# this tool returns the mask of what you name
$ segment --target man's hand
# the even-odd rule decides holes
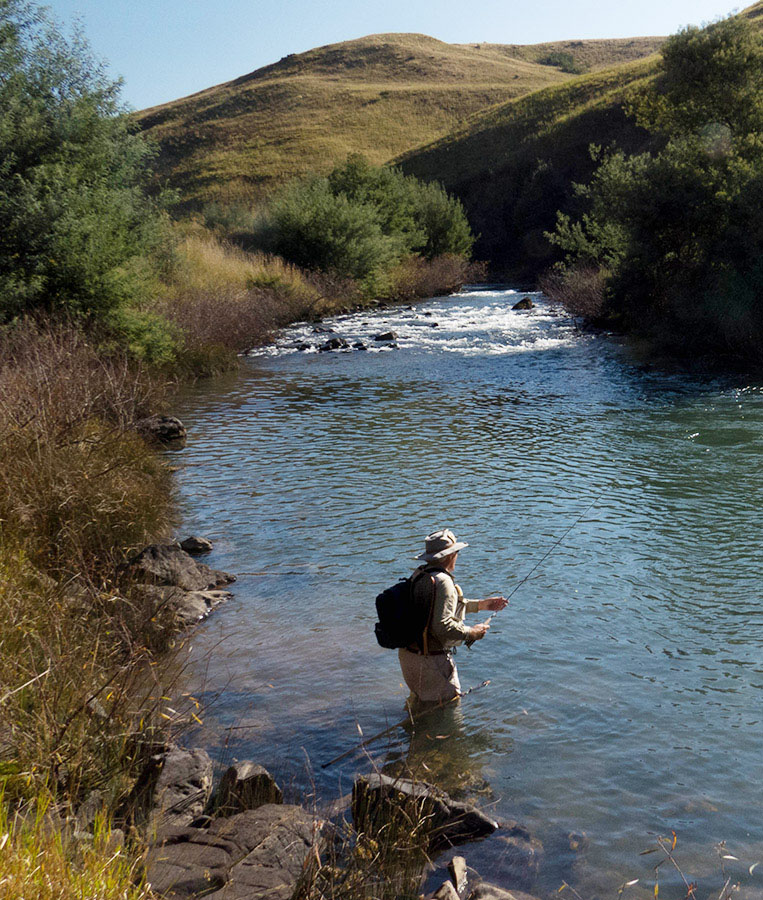
[[[503,610],[508,605],[508,600],[502,596],[492,597],[478,601],[480,610],[487,610],[495,612]]]
[[[481,623],[471,626],[468,641],[468,643],[472,643],[483,638],[486,634],[490,627],[489,623],[485,622],[486,623]]]

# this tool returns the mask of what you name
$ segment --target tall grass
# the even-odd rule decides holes
[[[103,818],[97,818],[92,841],[75,841],[60,830],[52,829],[46,819],[45,803],[39,804],[35,815],[25,820],[10,820],[4,804],[0,801],[0,900],[128,900],[149,900],[152,896],[149,889],[141,882],[136,861],[123,849]]]

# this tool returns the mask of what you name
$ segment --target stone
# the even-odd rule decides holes
[[[458,895],[462,894],[466,888],[467,882],[467,867],[465,858],[460,856],[454,856],[448,865],[448,869],[452,880],[453,885]]]
[[[144,865],[145,878],[153,893],[170,898],[188,898],[222,888],[227,882],[230,869],[236,860],[243,855],[237,844],[224,838],[196,828],[174,828],[166,831],[159,842],[149,849]]]
[[[145,548],[120,567],[120,572],[136,582],[178,587],[188,591],[206,591],[236,581],[235,576],[218,570],[213,570],[208,566],[195,560],[176,543],[172,544],[153,544]]]
[[[130,591],[133,605],[137,599],[142,599],[142,621],[155,621],[157,629],[166,628],[175,629],[189,627],[205,619],[215,607],[234,596],[228,591],[222,590],[198,591],[187,591],[181,588],[168,586],[144,584],[135,584]]]
[[[404,811],[407,815],[419,817],[426,816],[429,824],[429,849],[435,851],[467,841],[483,838],[498,830],[499,825],[472,805],[455,801],[442,791],[424,782],[392,777],[380,774],[373,774],[357,777],[353,787],[352,813],[356,830],[366,831],[381,827],[398,811]]]
[[[374,336],[373,340],[377,342],[387,342],[394,341],[398,336],[396,332],[390,330],[390,331],[380,333]]]
[[[459,897],[458,893],[450,881],[445,881],[438,890],[431,895],[431,900],[459,900]]]
[[[250,761],[241,761],[230,766],[223,776],[217,791],[211,802],[211,808],[216,816],[228,816],[248,810],[254,810],[266,804],[280,804],[284,801],[282,791],[274,779],[266,769]]]
[[[426,317],[430,317],[434,314],[430,311],[425,311],[421,314]]]
[[[318,334],[331,334],[335,333],[334,329],[330,327],[321,325],[315,325],[313,329],[313,333]]]
[[[359,342],[356,342],[352,345],[354,349],[359,350],[367,350],[368,348],[366,344],[362,341],[357,341]]]
[[[512,306],[512,310],[528,310],[533,309],[535,305],[530,297],[525,297]]]
[[[482,857],[488,859],[494,857],[491,869],[496,876],[500,872],[501,882],[513,885],[519,891],[531,891],[534,885],[544,857],[544,848],[542,842],[537,838],[524,826],[516,822],[501,823],[501,828],[482,849]]]
[[[189,536],[179,543],[182,550],[191,555],[209,553],[213,548],[213,544],[207,539],[194,536]]]
[[[480,882],[468,896],[468,900],[537,900],[539,899],[522,891],[506,890],[486,882]]]
[[[153,755],[140,777],[132,793],[131,804],[139,824],[145,827],[149,835],[163,833],[167,828],[187,826],[204,812],[211,793],[213,770],[211,759],[205,750],[198,748],[187,750],[174,745],[167,745]]]
[[[186,428],[178,418],[171,416],[153,415],[136,422],[135,428],[147,441],[174,449],[181,449],[185,444],[187,436]]]
[[[313,345],[307,342],[297,342],[294,346],[298,351],[302,352],[310,350],[313,348]]]
[[[326,352],[340,350],[349,348],[349,344],[346,339],[339,337],[332,337],[318,348],[319,352]]]
[[[231,867],[226,886],[208,896],[210,900],[290,900],[311,859],[317,862],[321,840],[321,827],[307,811],[297,806],[267,804],[256,810],[247,811],[229,818],[216,820],[207,833],[234,842],[245,851],[244,856]]]
[[[99,813],[104,813],[106,808],[106,801],[103,792],[98,790],[91,790],[84,801],[77,809],[75,816],[76,828],[78,832],[86,832],[93,824]]]

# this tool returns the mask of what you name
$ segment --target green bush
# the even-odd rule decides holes
[[[144,188],[150,152],[144,140],[131,133],[119,99],[119,84],[109,81],[80,36],[67,41],[37,6],[18,0],[0,2],[0,319],[6,321],[26,312],[43,309],[84,318],[100,318],[116,308],[136,302],[144,293],[145,281],[131,264],[157,248],[162,236],[162,220]]]
[[[315,178],[292,185],[271,202],[254,237],[255,244],[300,266],[359,279],[370,292],[383,291],[388,284],[391,271],[402,260],[415,256],[431,259],[444,254],[468,257],[474,240],[462,206],[437,184],[425,184],[396,170],[371,166],[362,156],[354,155],[324,178]]]
[[[558,50],[550,52],[538,59],[538,63],[544,65],[557,67],[562,71],[571,74],[581,74],[585,72],[586,68],[577,63],[572,53],[568,51],[561,51]]]

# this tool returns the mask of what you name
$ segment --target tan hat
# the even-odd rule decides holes
[[[469,546],[467,542],[458,542],[453,532],[448,529],[443,529],[429,534],[425,539],[425,552],[414,558],[431,562],[440,560],[457,552]]]

